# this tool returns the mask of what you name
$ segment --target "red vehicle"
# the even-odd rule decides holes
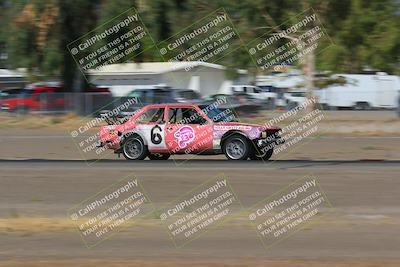
[[[35,83],[24,89],[19,90],[18,94],[14,93],[13,96],[0,101],[0,106],[2,111],[6,111],[25,114],[31,111],[49,112],[58,111],[64,111],[71,107],[72,98],[70,93],[66,92],[63,87],[57,83]],[[112,102],[112,95],[108,88],[100,88],[92,87],[83,93],[94,93],[91,99],[92,110],[89,113],[111,102]]]
[[[65,100],[63,97],[59,97],[54,93],[60,92],[62,88],[58,86],[49,86],[39,86],[25,89],[21,89],[18,94],[14,94],[14,97],[6,99],[0,101],[1,109],[4,111],[16,112],[21,113],[27,113],[32,110],[55,109],[60,108],[65,106]]]
[[[124,123],[119,125],[111,125],[100,127],[100,142],[99,147],[106,149],[112,149],[116,153],[123,154],[126,159],[133,160],[142,160],[147,157],[153,160],[168,159],[171,154],[225,154],[228,159],[233,160],[260,159],[268,160],[272,155],[274,146],[283,143],[283,139],[279,137],[280,128],[275,127],[267,128],[262,125],[235,122],[231,120],[227,111],[221,111],[216,108],[200,107],[196,105],[178,103],[180,104],[161,104],[145,106]]]

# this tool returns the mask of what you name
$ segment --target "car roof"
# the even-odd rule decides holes
[[[177,88],[179,89],[171,89],[174,90],[182,92],[190,92],[188,91],[193,92],[197,92],[195,90],[182,88]]]
[[[189,107],[197,107],[199,106],[195,104],[185,103],[166,103],[164,104],[154,104],[145,106],[145,107],[152,108],[160,108],[168,106],[169,107],[176,107],[180,108]]]

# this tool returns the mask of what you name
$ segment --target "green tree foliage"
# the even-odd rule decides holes
[[[328,49],[318,57],[319,66],[323,69],[351,73],[359,72],[367,67],[392,73],[399,72],[400,36],[400,23],[399,6],[398,1],[390,0],[370,0],[366,1],[358,0],[352,0],[339,4],[331,2],[330,10],[326,25],[330,29],[329,33],[336,45]],[[332,15],[336,14],[336,18]]]
[[[266,1],[262,0],[218,0],[214,1],[196,0],[96,0],[0,0],[2,25],[8,25],[0,30],[0,40],[7,43],[9,58],[6,67],[24,67],[48,77],[61,77],[67,86],[72,88],[74,81],[78,77],[76,64],[66,48],[67,44],[115,16],[132,7],[137,8],[155,43],[167,39],[216,9],[223,7],[230,16],[241,37],[238,41],[242,47],[220,62],[232,68],[248,68],[252,63],[244,45],[255,38],[269,32],[277,25],[288,26],[292,23],[291,18],[310,7],[315,10],[334,44],[316,54],[317,69],[352,73],[361,71],[367,67],[392,73],[400,73],[400,12],[399,1],[395,0],[277,0]],[[163,60],[156,49],[146,49],[154,46],[153,42],[148,41],[144,45],[146,51],[131,61],[158,61]],[[49,15],[49,5],[53,7],[51,11],[56,12],[54,19]],[[49,27],[44,29],[47,19],[51,22]]]

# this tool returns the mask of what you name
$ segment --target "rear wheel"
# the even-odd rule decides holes
[[[226,157],[230,160],[246,160],[248,157],[250,153],[250,145],[247,138],[241,135],[237,135],[230,136],[223,144],[223,151]]]
[[[129,160],[141,160],[145,159],[148,153],[147,147],[144,143],[140,136],[136,135],[128,137],[123,143],[122,146],[122,151],[125,158]]]
[[[270,149],[266,151],[264,151],[260,149],[254,149],[253,153],[251,153],[250,158],[250,159],[255,160],[269,160],[273,154],[273,148]]]
[[[167,160],[170,156],[170,154],[165,154],[153,153],[155,154],[149,154],[148,157],[150,160]]]
[[[370,110],[371,108],[368,102],[357,102],[355,106],[355,109],[358,110]]]

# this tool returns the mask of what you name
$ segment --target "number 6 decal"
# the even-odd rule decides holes
[[[160,134],[162,131],[161,127],[157,125],[155,126],[151,129],[151,142],[156,145],[161,143],[162,141],[162,135]]]

